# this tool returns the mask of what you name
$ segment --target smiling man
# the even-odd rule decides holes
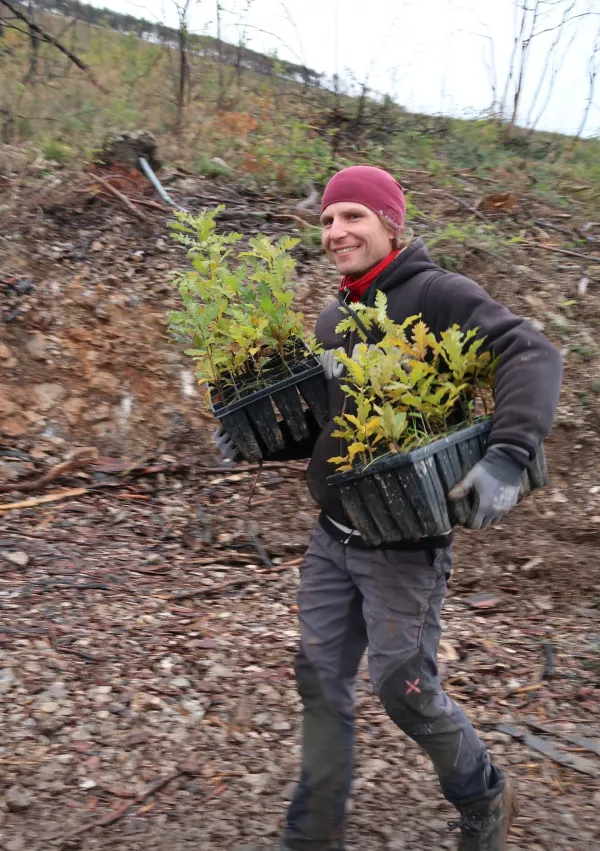
[[[522,470],[531,463],[552,422],[562,379],[559,351],[528,322],[512,314],[469,278],[444,271],[431,260],[423,242],[404,233],[405,203],[402,187],[388,172],[369,166],[353,166],[335,174],[324,191],[321,218],[323,247],[342,276],[339,298],[326,307],[316,323],[316,337],[325,350],[323,361],[328,381],[330,421],[313,442],[307,478],[312,495],[322,510],[301,567],[298,597],[301,643],[296,662],[297,685],[303,704],[302,772],[288,814],[280,851],[340,851],[343,847],[345,808],[352,780],[355,678],[367,646],[370,680],[390,719],[428,755],[438,775],[443,795],[459,810],[459,851],[506,851],[508,830],[517,810],[514,786],[493,763],[462,709],[443,692],[438,674],[437,653],[441,632],[441,610],[452,565],[451,534],[403,542],[388,548],[369,548],[343,511],[336,489],[328,487],[329,458],[342,454],[339,438],[331,437],[345,404],[336,349],[351,354],[357,341],[355,333],[339,334],[335,330],[349,302],[373,303],[378,290],[386,293],[389,316],[398,323],[418,313],[437,336],[456,322],[463,331],[478,327],[487,348],[498,356],[493,423],[485,456],[456,488],[456,495],[474,494],[474,509],[468,525],[478,530],[498,521],[517,501]],[[433,834],[421,851],[438,851],[439,837]]]

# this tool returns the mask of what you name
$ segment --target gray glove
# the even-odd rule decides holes
[[[222,425],[220,425],[215,432],[213,438],[219,451],[225,460],[232,462],[237,462],[243,460],[243,456],[239,451],[228,434],[225,431]]]
[[[474,506],[470,517],[465,525],[473,529],[484,529],[496,522],[517,503],[526,454],[517,447],[494,445],[488,449],[484,457],[449,493],[450,499],[462,499],[474,490]],[[523,463],[518,462],[519,455],[523,455]]]

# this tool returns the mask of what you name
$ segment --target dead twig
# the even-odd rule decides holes
[[[94,447],[89,447],[76,450],[71,458],[58,464],[46,473],[34,480],[7,484],[0,484],[0,493],[14,491],[31,492],[42,488],[53,481],[60,476],[80,468],[84,466],[98,457],[98,450]]]
[[[65,647],[59,644],[54,625],[50,624],[47,631],[51,646],[55,651],[69,655],[73,655],[86,661],[95,663],[107,661],[105,660],[107,659],[94,657],[82,651],[72,648]]]
[[[21,501],[4,504],[0,504],[0,512],[35,507],[39,505],[49,503],[82,495],[88,492],[88,488],[73,488],[39,497],[33,498]]]
[[[543,280],[520,267],[517,266],[502,256],[483,247],[473,244],[469,244],[470,249],[500,261],[506,265],[514,274],[519,275],[533,282],[540,284],[545,284]]]
[[[147,216],[132,203],[126,196],[113,186],[106,180],[97,174],[94,179],[100,183],[134,215],[143,221],[148,222],[150,221]]]
[[[169,602],[175,602],[195,596],[199,596],[214,593],[232,587],[248,584],[254,582],[257,576],[264,576],[267,574],[263,573],[261,574],[252,574],[209,586],[203,586],[185,591],[175,593],[169,596],[161,596],[161,599],[165,599]],[[284,564],[276,566],[271,565],[269,569],[269,574],[275,574],[283,572],[303,562],[303,557]]]
[[[591,262],[600,263],[600,257],[594,256],[571,250],[563,249],[545,244],[533,242],[534,241],[521,240],[518,245],[525,245],[556,253],[562,254],[563,255],[576,257]]]
[[[149,784],[144,790],[128,801],[111,814],[87,825],[83,825],[70,833],[63,838],[62,842],[75,837],[99,827],[106,827],[113,824],[119,820],[134,806],[144,802],[147,798],[156,793],[166,786],[166,785],[186,772],[178,768],[177,770],[168,775],[161,777]]]
[[[450,200],[457,204],[460,207],[466,210],[479,219],[485,222],[489,221],[486,216],[476,209],[470,204],[455,196],[445,192],[438,192],[441,196]]]
[[[245,466],[238,465],[234,466],[209,466],[195,465],[194,469],[208,473],[229,473],[234,474],[254,472],[260,469],[262,464],[249,464]],[[297,466],[291,463],[285,462],[264,462],[262,465],[262,470],[281,469],[286,469],[299,474],[304,474],[306,470],[306,466]]]
[[[251,508],[252,499],[257,485],[261,475],[262,471],[262,463],[261,463],[257,472],[255,477],[253,480],[247,503],[247,509]]]

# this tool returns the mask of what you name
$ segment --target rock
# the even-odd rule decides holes
[[[27,432],[30,425],[29,421],[24,417],[20,415],[16,415],[1,420],[1,424],[0,431],[10,437],[17,437]]]
[[[5,792],[5,803],[10,813],[19,813],[27,811],[33,805],[34,800],[30,793],[17,786],[12,786]]]
[[[3,555],[4,559],[15,565],[19,567],[26,567],[29,563],[29,557],[26,552],[20,551],[14,551],[16,552],[4,553]]]
[[[154,695],[142,692],[135,692],[131,701],[131,710],[134,712],[140,712],[157,710],[161,710],[165,708],[164,701]]]
[[[8,693],[13,686],[17,681],[13,671],[11,668],[5,668],[0,671],[0,694],[4,694]]]
[[[176,688],[190,688],[191,684],[190,680],[185,677],[177,677],[171,681],[171,685]]]
[[[62,682],[55,682],[46,690],[45,694],[50,698],[56,700],[60,700],[66,697],[67,693],[67,690],[65,686]]]
[[[156,140],[153,134],[146,130],[133,132],[129,131],[111,131],[105,138],[101,149],[95,162],[106,167],[114,163],[119,163],[138,170],[138,157],[144,157],[154,171],[160,169],[161,163],[158,157]]]
[[[12,353],[6,344],[0,342],[0,360],[7,360],[12,357]]]
[[[99,252],[103,249],[103,245],[101,241],[97,240],[93,240],[90,246],[90,249],[95,252]]]
[[[88,790],[96,787],[97,785],[96,781],[95,781],[90,778],[82,778],[79,782],[79,788],[84,790]]]
[[[44,411],[48,411],[56,406],[67,394],[66,388],[57,383],[43,383],[33,387],[33,396],[40,410]]]
[[[91,388],[110,395],[114,395],[119,393],[119,380],[114,374],[100,369],[91,376],[89,384]]]
[[[25,838],[21,835],[17,835],[4,843],[3,847],[4,851],[25,851]]]
[[[0,460],[0,479],[15,482],[32,475],[37,471],[33,463],[9,460]]]
[[[36,726],[40,733],[44,735],[51,735],[59,731],[64,727],[66,719],[58,715],[54,715],[45,713],[37,716],[35,719]]]
[[[366,763],[362,766],[361,773],[363,777],[370,778],[382,772],[389,772],[390,766],[385,760],[378,758],[373,758],[366,761]]]
[[[43,361],[47,359],[48,354],[48,350],[51,345],[51,341],[39,331],[35,331],[29,338],[25,344],[25,349],[32,358],[36,360]]]
[[[78,422],[82,415],[82,414],[86,407],[87,403],[85,399],[81,397],[74,396],[69,398],[62,407],[62,410],[69,424],[74,425]]]

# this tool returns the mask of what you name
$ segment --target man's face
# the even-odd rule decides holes
[[[321,215],[322,233],[322,245],[340,273],[357,279],[374,267],[391,252],[394,235],[373,211],[361,204],[353,202],[337,202],[328,206]]]

